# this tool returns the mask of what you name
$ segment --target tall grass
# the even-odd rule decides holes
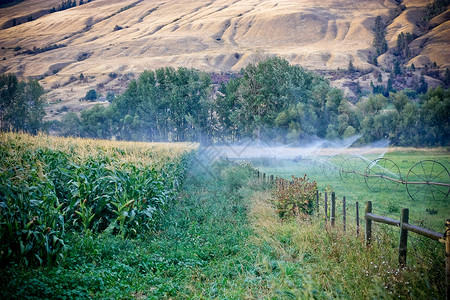
[[[253,242],[261,248],[271,250],[260,254],[258,263],[265,272],[274,273],[273,265],[276,261],[280,276],[272,277],[271,290],[266,293],[265,298],[280,297],[302,299],[307,298],[328,299],[389,299],[393,298],[416,299],[436,299],[445,298],[445,283],[443,274],[444,266],[440,264],[439,268],[425,260],[412,259],[407,268],[398,268],[398,242],[389,230],[378,226],[377,235],[378,239],[371,247],[367,248],[361,234],[358,238],[353,230],[344,232],[340,229],[331,227],[315,217],[307,219],[297,218],[285,221],[280,221],[268,195],[264,193],[256,193],[252,198],[251,212],[250,214],[254,231]],[[443,260],[443,254],[439,253],[437,259]]]

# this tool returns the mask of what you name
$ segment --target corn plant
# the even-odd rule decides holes
[[[21,262],[25,265],[54,263],[58,256],[62,256],[66,247],[64,239],[67,231],[89,234],[102,231],[112,227],[113,231],[124,237],[134,236],[154,228],[166,211],[180,184],[189,159],[190,146],[174,146],[175,151],[167,151],[168,144],[161,145],[138,143],[124,143],[84,140],[60,139],[41,135],[34,137],[23,134],[0,133],[0,263]]]

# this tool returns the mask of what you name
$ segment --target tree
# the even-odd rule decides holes
[[[73,112],[69,112],[63,116],[60,123],[60,127],[59,129],[60,133],[64,136],[68,136],[77,137],[81,136],[81,121],[77,114]]]
[[[428,88],[428,84],[425,79],[423,75],[421,75],[420,79],[418,85],[417,83],[416,92],[419,94],[423,94],[427,92]]]
[[[43,121],[42,121],[45,114],[44,106],[46,101],[44,97],[44,90],[36,80],[21,81],[19,82],[16,76],[12,74],[0,74],[0,129],[3,131],[12,129],[17,130],[22,130],[34,134],[42,129]]]
[[[108,91],[106,97],[107,101],[111,103],[115,98],[116,96],[114,92],[112,91]]]
[[[399,113],[400,115],[404,108],[409,102],[407,95],[402,92],[398,92],[400,93],[390,93],[389,97],[389,101],[392,102],[398,113]]]
[[[449,68],[446,68],[446,69],[444,73],[443,80],[445,85],[448,86],[450,85],[450,72]]]
[[[377,53],[378,56],[384,53],[388,50],[388,47],[387,42],[385,38],[385,25],[380,15],[375,18],[375,22],[373,30],[374,32],[374,37],[373,44],[376,49]]]
[[[394,64],[393,71],[394,75],[400,75],[402,72],[400,64],[400,61],[397,59],[395,59]]]
[[[445,90],[441,87],[437,87],[437,88],[429,90],[422,98],[424,102],[420,110],[420,117],[422,124],[424,138],[423,143],[430,145],[440,145],[445,146],[449,144],[450,138],[450,90]]]
[[[382,74],[380,73],[378,73],[377,81],[380,83],[382,82]]]
[[[350,60],[348,66],[348,72],[353,73],[355,70],[355,66],[354,68],[353,62],[354,61]]]
[[[324,78],[305,70],[300,67],[290,65],[288,61],[277,57],[273,57],[255,64],[251,64],[241,71],[241,76],[230,82],[231,86],[222,90],[228,109],[220,110],[219,119],[230,123],[237,136],[259,139],[268,139],[285,143],[298,141],[299,137],[306,135],[335,136],[338,131],[337,120],[338,111],[343,100],[342,92],[331,87],[329,83]]]
[[[95,101],[98,97],[96,91],[93,89],[92,89],[88,91],[85,96],[85,100],[90,101]]]
[[[113,136],[111,129],[111,119],[107,118],[106,112],[106,108],[98,104],[92,108],[81,112],[80,121],[81,119],[81,136],[84,137],[108,139]]]
[[[129,85],[125,93],[115,98],[112,102],[110,109],[116,112],[119,117],[115,119],[117,130],[117,139],[139,139],[161,141],[201,141],[207,144],[212,138],[212,107],[213,103],[210,99],[210,90],[211,80],[210,75],[194,69],[180,68],[162,68],[155,71],[144,71],[137,80],[133,80]]]
[[[371,62],[374,66],[378,66],[378,61],[376,56],[373,56],[371,60]]]
[[[394,82],[394,79],[393,72],[391,72],[388,79],[387,86],[385,92],[387,95],[390,92],[395,92],[395,90],[393,86]]]
[[[377,95],[371,95],[357,103],[357,107],[362,111],[364,115],[377,115],[385,106],[387,102],[387,98],[380,94],[375,94]]]

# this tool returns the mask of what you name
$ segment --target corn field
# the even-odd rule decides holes
[[[42,134],[35,136],[18,133],[0,133],[0,265],[15,263],[26,265],[47,264],[55,263],[60,255],[62,258],[67,247],[65,238],[68,233],[77,233],[87,235],[107,231],[123,237],[137,236],[145,232],[154,230],[175,195],[184,175],[190,156],[197,148],[196,144],[137,143],[50,137]]]

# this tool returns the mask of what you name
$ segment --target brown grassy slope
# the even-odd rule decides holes
[[[365,65],[366,57],[372,43],[371,22],[375,14],[385,14],[390,6],[381,1],[323,1],[319,3],[315,1],[242,1],[222,0],[210,2],[200,1],[144,1],[129,9],[106,19],[134,1],[97,0],[82,6],[45,16],[35,21],[1,31],[0,43],[8,48],[19,45],[24,48],[40,47],[54,43],[66,43],[68,47],[32,56],[9,57],[1,66],[7,66],[7,71],[19,72],[19,65],[25,65],[24,76],[43,75],[56,63],[71,63],[59,72],[62,77],[82,72],[96,74],[115,71],[130,72],[169,65],[180,66],[192,66],[211,71],[236,70],[248,63],[257,51],[269,54],[287,55],[291,61],[313,68],[332,68],[346,66],[350,57],[356,64]],[[83,62],[76,61],[80,51],[92,51],[92,56]],[[14,7],[19,10],[36,0],[28,0]],[[113,31],[115,25],[122,26],[123,30]],[[241,58],[236,58],[235,53],[239,53]]]
[[[425,9],[428,3],[432,3],[434,1],[409,0],[402,3],[407,7],[387,28],[387,34],[386,38],[390,49],[395,48],[397,44],[397,37],[401,32],[414,34],[420,37],[412,42],[410,46],[412,52],[415,57],[408,62],[407,65],[413,64],[417,67],[422,67],[427,64],[431,65],[435,61],[439,67],[443,69],[450,67],[450,52],[448,46],[450,39],[450,9],[440,15],[433,18],[430,22],[432,28],[430,32],[424,33],[417,24],[425,15]]]
[[[50,9],[59,5],[63,1],[59,0],[36,0],[34,1],[25,1],[19,6],[15,5],[0,9],[0,28],[4,28],[12,25],[12,20],[15,19],[21,23],[25,22],[28,18],[28,16],[33,16],[33,19],[36,19],[41,16],[47,14]]]
[[[61,101],[50,108],[55,112],[63,105],[75,106],[79,109],[78,101],[91,87],[103,92],[110,90],[120,91],[131,76],[145,69],[153,69],[166,66],[178,66],[193,67],[208,71],[236,71],[265,55],[278,55],[286,58],[292,63],[316,70],[346,68],[350,59],[357,67],[370,68],[367,57],[374,51],[372,45],[373,35],[372,28],[374,19],[377,15],[388,16],[389,9],[395,7],[393,0],[366,0],[362,1],[336,0],[313,1],[309,0],[260,1],[256,0],[221,0],[213,1],[193,0],[144,1],[134,0],[96,0],[88,4],[44,16],[34,21],[0,31],[0,45],[6,48],[0,51],[0,72],[12,72],[24,76],[41,76],[45,78],[40,81],[48,91],[49,102]],[[0,10],[0,23],[11,18],[11,14],[26,15],[35,10],[54,6],[61,1],[27,0],[13,7]],[[41,48],[53,44],[65,44],[65,47],[33,55],[23,54],[18,56],[13,50],[16,45],[29,50],[36,46]],[[401,22],[401,26],[414,26],[415,12],[411,10]],[[78,79],[81,72],[87,79],[81,83]],[[119,74],[117,78],[110,77],[111,72]],[[118,25],[122,30],[113,30]],[[429,1],[408,1],[420,3]],[[397,31],[392,30],[391,38]]]

